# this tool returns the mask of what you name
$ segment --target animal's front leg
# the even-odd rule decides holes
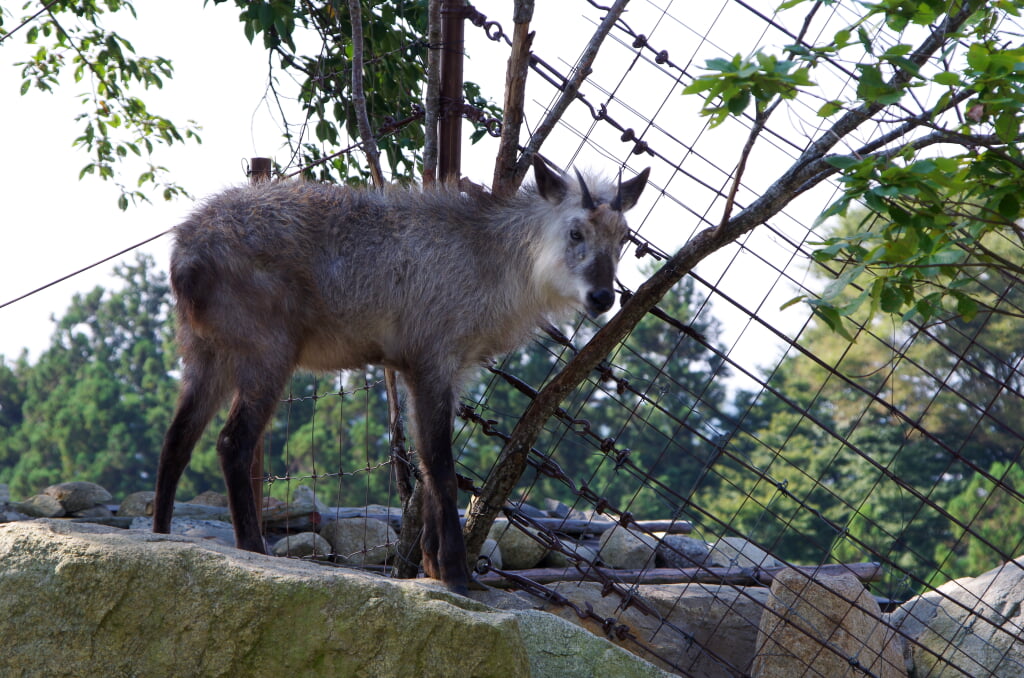
[[[427,576],[441,580],[449,590],[464,595],[468,593],[469,576],[465,546],[457,508],[457,481],[451,447],[453,407],[454,399],[451,386],[431,387],[429,382],[408,382],[412,401],[417,443],[421,460],[423,489],[422,501],[424,524],[423,536],[421,541],[424,569]]]

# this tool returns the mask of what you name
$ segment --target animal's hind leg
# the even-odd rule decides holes
[[[467,595],[469,576],[466,551],[457,508],[457,481],[451,447],[454,394],[449,386],[435,386],[435,380],[407,380],[413,407],[416,439],[423,472],[423,535],[421,541],[424,569],[428,577],[441,580],[450,591]]]
[[[259,524],[257,507],[252,486],[251,467],[257,443],[273,413],[280,393],[289,374],[287,366],[255,365],[238,367],[239,387],[227,421],[218,439],[217,446],[218,456],[225,480],[231,514],[238,548],[261,553],[266,551]]]
[[[194,355],[186,365],[182,379],[181,391],[173,419],[165,435],[158,466],[155,490],[153,522],[153,532],[169,534],[177,485],[190,460],[193,449],[211,419],[225,397],[226,384],[218,370],[215,359],[209,355]]]

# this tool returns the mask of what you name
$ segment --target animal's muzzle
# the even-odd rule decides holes
[[[592,317],[596,317],[604,313],[610,309],[614,303],[615,297],[614,292],[606,287],[589,291],[586,298],[587,304],[587,310]]]

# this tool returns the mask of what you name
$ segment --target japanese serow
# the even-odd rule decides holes
[[[628,231],[623,213],[636,204],[649,172],[616,184],[582,177],[573,183],[536,160],[536,183],[505,199],[461,192],[455,187],[365,189],[294,181],[234,188],[210,198],[176,229],[169,274],[177,302],[178,340],[183,363],[180,397],[161,450],[154,503],[154,532],[169,533],[177,484],[205,427],[230,396],[231,410],[217,442],[238,548],[265,553],[249,472],[255,447],[293,371],[355,369],[371,364],[394,368],[402,379],[422,471],[424,531],[421,538],[424,572],[457,593],[467,592],[469,569],[457,508],[457,483],[451,447],[454,409],[460,385],[478,365],[525,342],[535,328],[577,308],[596,317],[612,308],[614,275]]]

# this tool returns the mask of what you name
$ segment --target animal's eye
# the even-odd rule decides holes
[[[570,232],[570,238],[574,241],[579,241],[583,239],[582,232],[577,229],[572,229]]]

